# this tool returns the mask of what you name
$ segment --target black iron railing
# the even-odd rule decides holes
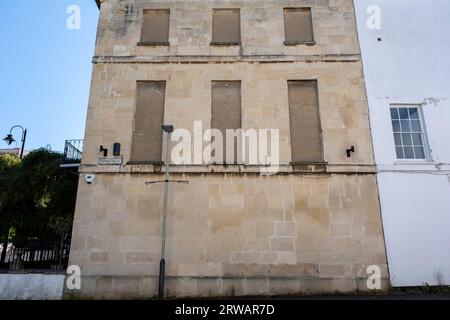
[[[77,140],[66,140],[65,142],[64,155],[66,159],[73,160],[81,160],[82,154],[83,144],[83,140],[79,139]]]
[[[4,263],[0,267],[1,270],[6,271],[43,270],[55,270],[53,271],[64,270],[67,268],[70,249],[70,240],[67,239],[62,242],[58,241],[35,241],[31,242],[24,247],[15,247],[9,243]]]

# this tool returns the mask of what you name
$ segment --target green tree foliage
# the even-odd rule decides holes
[[[78,178],[74,173],[60,168],[64,158],[62,154],[45,149],[39,149],[30,153],[20,162],[4,156],[0,156],[0,220],[2,226],[7,225],[15,231],[13,241],[18,248],[30,240],[34,239],[41,240],[56,240],[70,233],[74,211]]]
[[[15,176],[16,170],[20,163],[20,159],[16,156],[7,154],[0,156],[0,235],[4,235],[7,231],[8,218],[9,212],[8,207],[11,202],[11,199],[13,195],[13,192],[11,192],[11,186]]]
[[[0,173],[4,173],[7,171],[12,169],[16,167],[20,164],[20,158],[14,155],[6,154],[0,156]]]

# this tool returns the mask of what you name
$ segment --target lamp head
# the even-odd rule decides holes
[[[15,140],[12,135],[13,134],[8,134],[3,140],[7,142],[9,144],[7,145],[11,145],[14,141],[15,143]]]

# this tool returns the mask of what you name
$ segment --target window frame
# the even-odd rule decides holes
[[[142,10],[141,17],[140,40],[137,45],[140,46],[170,46],[170,41],[171,19],[171,9],[169,8],[146,8]],[[169,17],[168,34],[167,41],[143,41],[142,36],[143,38],[143,34],[145,19],[145,14],[146,12],[150,12],[152,11],[161,11],[168,12]]]
[[[389,115],[391,132],[391,136],[393,144],[394,155],[396,163],[421,163],[432,162],[431,151],[429,145],[425,120],[423,112],[423,104],[417,103],[390,103],[389,106]],[[406,158],[398,158],[397,154],[395,138],[395,133],[399,133],[402,134],[402,131],[394,131],[393,122],[396,119],[392,119],[391,110],[394,109],[400,109],[403,108],[409,109],[413,108],[417,108],[418,119],[421,127],[421,132],[409,132],[410,134],[417,133],[421,134],[422,144],[424,154],[424,158],[412,158],[414,159]],[[405,146],[402,139],[402,148]],[[410,145],[414,148],[414,144]],[[399,114],[399,121],[401,120]],[[412,121],[409,118],[408,121]]]
[[[242,44],[242,21],[241,8],[214,8],[212,9],[211,30],[211,40],[210,45],[213,46],[241,46]],[[217,11],[234,11],[238,11],[239,15],[239,41],[229,42],[215,41],[214,38],[214,13]]]
[[[315,35],[314,14],[313,7],[284,7],[282,8],[283,12],[283,23],[284,39],[283,44],[286,46],[295,46],[302,45],[313,46],[317,44]],[[286,11],[289,10],[295,10],[299,11],[304,10],[306,10],[304,9],[309,10],[311,19],[312,41],[290,41],[286,40],[287,25],[286,24]]]

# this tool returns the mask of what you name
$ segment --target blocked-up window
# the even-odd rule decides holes
[[[240,44],[241,40],[240,19],[240,9],[213,9],[213,22],[212,43],[222,45],[236,45]]]
[[[426,160],[425,144],[424,143],[425,139],[423,123],[421,118],[420,107],[416,105],[391,105],[390,111],[394,137],[397,159],[415,159]]]
[[[162,160],[162,150],[163,132],[161,126],[163,125],[165,98],[165,93],[166,83],[163,81],[143,81],[137,83],[137,90],[136,105],[134,121],[133,136],[131,158],[131,163],[160,163]]]
[[[223,153],[221,158],[217,152],[213,152],[213,158],[216,163],[223,163],[232,164],[238,162],[238,148],[240,148],[239,141],[238,139],[233,139],[234,143],[231,147],[228,143],[228,149],[226,135],[228,129],[236,130],[237,129],[241,129],[241,81],[212,81],[212,113],[211,128],[221,130],[223,138]],[[230,153],[233,149],[234,156]],[[229,151],[227,155],[227,150]]]
[[[320,123],[317,88],[317,81],[311,80],[304,81],[288,81],[288,88],[289,107],[290,121],[291,143],[292,163],[319,162],[323,161],[322,148],[322,141]]]
[[[170,11],[171,10],[165,9],[160,9],[158,10],[145,10],[143,16],[143,22],[141,40],[141,44],[168,44],[169,40]]]
[[[312,18],[311,8],[285,8],[284,11],[285,33],[285,45],[304,43],[314,43],[313,27]]]

